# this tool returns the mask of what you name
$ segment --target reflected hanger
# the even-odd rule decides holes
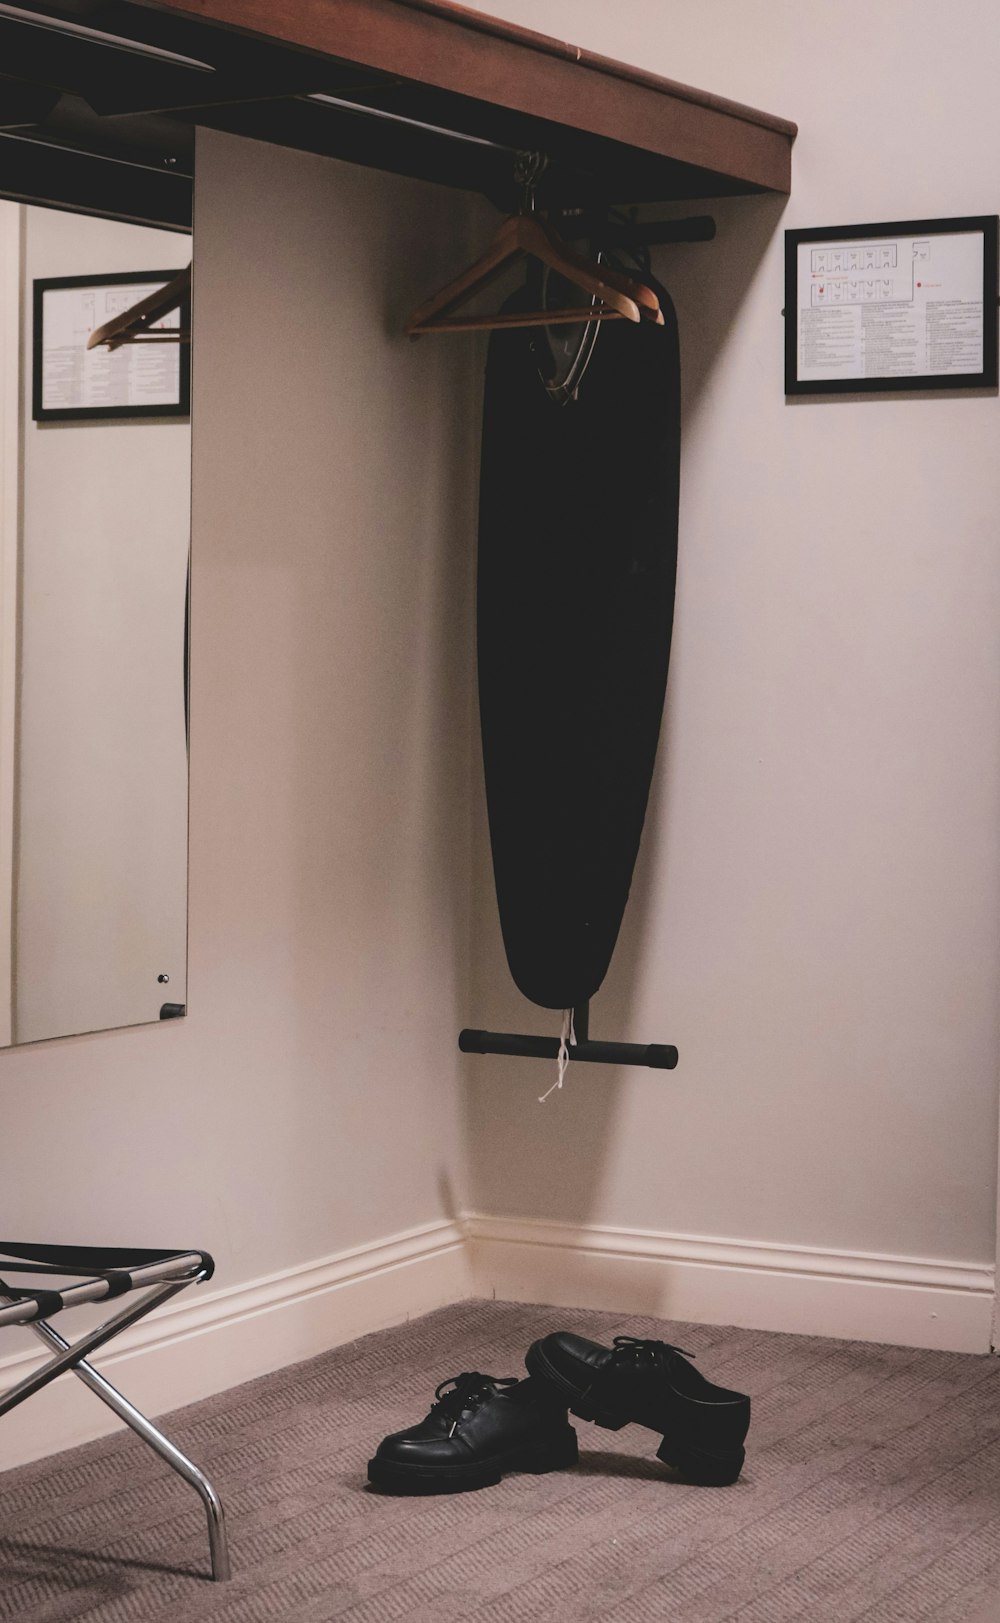
[[[147,342],[190,342],[190,327],[155,328],[154,324],[176,309],[186,305],[191,293],[191,266],[189,265],[168,282],[125,311],[118,314],[92,332],[86,346],[88,350],[102,345],[112,351],[127,343]]]

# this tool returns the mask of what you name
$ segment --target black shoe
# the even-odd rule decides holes
[[[617,1335],[612,1349],[567,1332],[557,1332],[533,1343],[525,1358],[531,1376],[547,1380],[578,1417],[615,1431],[632,1421],[664,1435],[657,1458],[678,1469],[691,1482],[708,1485],[726,1485],[737,1481],[745,1456],[743,1445],[750,1423],[750,1399],[746,1395],[710,1384],[673,1345]]]
[[[507,1471],[547,1472],[576,1464],[578,1457],[576,1433],[568,1423],[566,1405],[544,1382],[498,1378],[472,1372],[453,1377],[437,1386],[436,1401],[425,1419],[411,1428],[385,1437],[368,1467],[369,1481],[379,1488],[399,1493],[454,1492],[496,1485]]]

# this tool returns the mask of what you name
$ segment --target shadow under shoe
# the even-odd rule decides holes
[[[506,1472],[523,1471],[538,1474],[576,1465],[578,1457],[576,1432],[568,1423],[566,1402],[544,1382],[495,1377],[468,1371],[441,1383],[435,1393],[436,1401],[425,1419],[408,1429],[386,1436],[368,1465],[368,1480],[380,1490],[403,1494],[456,1492],[496,1485]]]
[[[656,1457],[679,1470],[688,1481],[704,1485],[727,1485],[737,1481],[745,1459],[744,1443],[750,1424],[750,1400],[747,1395],[709,1383],[687,1360],[680,1349],[659,1341],[617,1336],[611,1349],[568,1332],[556,1332],[533,1343],[525,1358],[531,1377],[546,1381],[577,1417],[614,1431],[633,1421],[663,1436]]]

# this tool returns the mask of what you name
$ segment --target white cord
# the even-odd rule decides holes
[[[574,1023],[574,1012],[572,1008],[564,1009],[557,1061],[557,1079],[546,1092],[538,1098],[538,1103],[544,1103],[552,1092],[558,1089],[562,1089],[566,1070],[569,1062],[568,1044],[575,1046],[577,1042]]]

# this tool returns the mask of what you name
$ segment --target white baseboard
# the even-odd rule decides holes
[[[459,1223],[440,1221],[246,1284],[228,1288],[192,1287],[174,1302],[122,1334],[107,1355],[97,1354],[93,1363],[147,1415],[155,1416],[289,1364],[302,1361],[339,1344],[467,1297],[470,1293],[467,1250]],[[119,1428],[117,1418],[72,1374],[66,1374],[0,1419],[0,1470],[88,1441]],[[47,1354],[40,1346],[0,1362],[0,1392],[45,1363]],[[68,1338],[81,1327],[67,1323]]]
[[[607,1226],[468,1215],[465,1226],[470,1248],[473,1294],[573,1308],[597,1308],[638,1315],[975,1353],[990,1351],[995,1272],[990,1266],[660,1233]]]
[[[438,1221],[243,1285],[216,1290],[194,1288],[129,1331],[93,1362],[147,1414],[155,1416],[319,1353],[344,1342],[473,1295],[571,1308],[595,1308],[636,1315],[979,1353],[990,1351],[995,1271],[987,1266],[667,1234],[602,1225],[558,1223],[472,1214],[458,1222]],[[69,1373],[0,1420],[0,1470],[71,1447],[117,1429],[116,1418]],[[14,1384],[45,1361],[31,1349],[0,1362],[0,1391]]]

